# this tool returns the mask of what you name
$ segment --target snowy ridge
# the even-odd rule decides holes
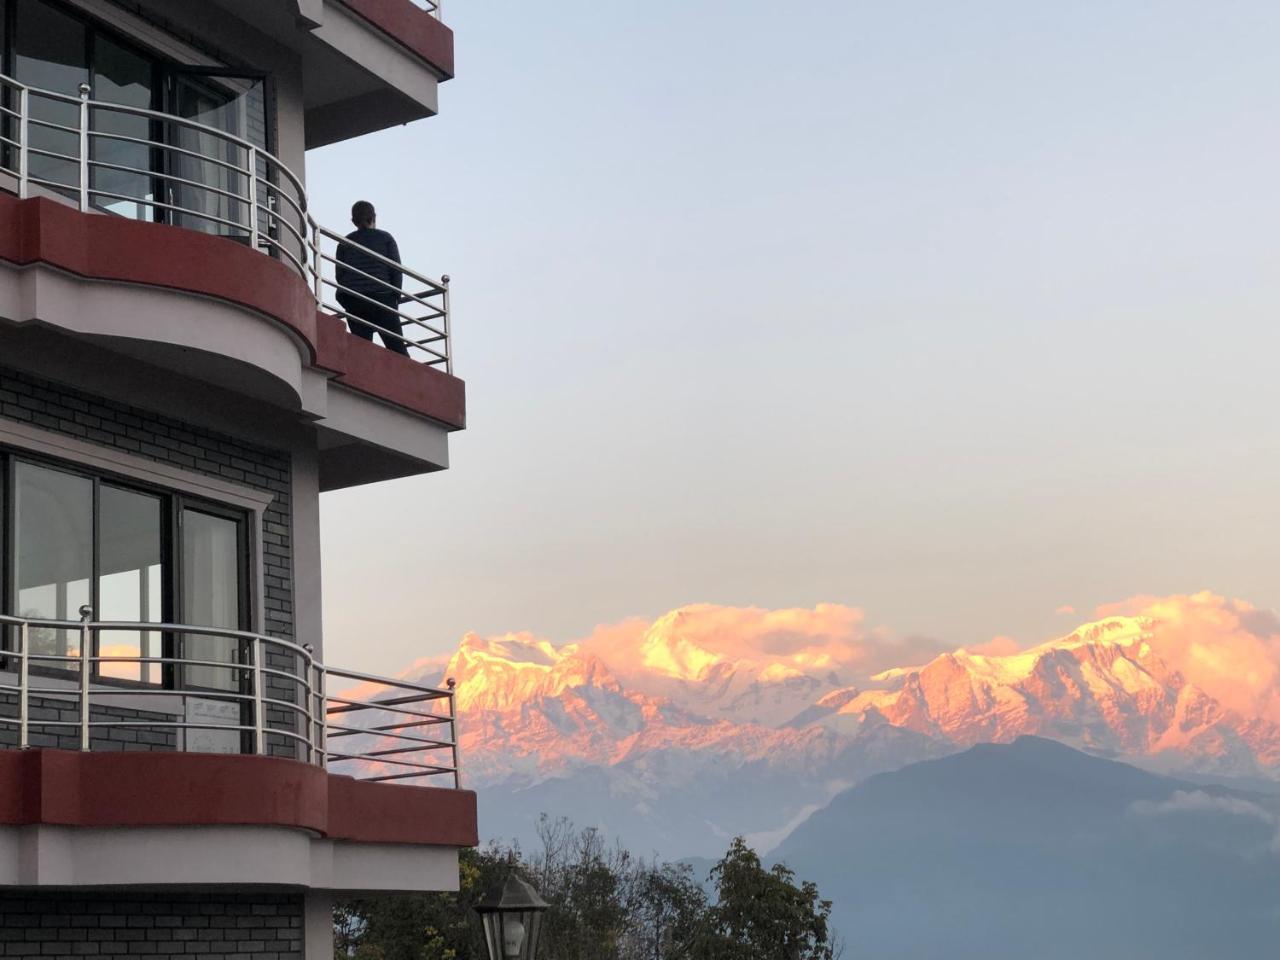
[[[1162,769],[1256,776],[1280,776],[1280,624],[1272,614],[1209,593],[1134,603],[1134,611],[1110,612],[1056,640],[998,655],[966,649],[924,651],[863,628],[859,612],[827,605],[810,611],[763,611],[701,605],[674,610],[655,621],[559,647],[528,634],[464,638],[443,674],[457,678],[465,778],[495,802],[532,790],[568,791],[556,803],[586,795],[583,777],[608,796],[619,833],[637,832],[656,846],[683,816],[693,821],[725,796],[760,809],[737,820],[698,825],[697,829],[772,835],[838,786],[976,743],[1035,735]],[[417,665],[417,679],[441,680],[438,663]],[[884,660],[896,654],[921,666],[895,667]]]

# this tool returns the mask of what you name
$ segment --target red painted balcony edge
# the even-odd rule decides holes
[[[440,71],[446,80],[455,76],[454,51],[454,36],[452,30],[425,10],[406,0],[342,0],[346,6],[365,20],[384,32]]]
[[[275,319],[294,332],[306,344],[312,365],[334,374],[338,383],[461,430],[465,427],[465,384],[461,379],[387,351],[380,346],[349,335],[339,319],[318,312],[309,287],[289,266],[233,241],[183,228],[81,212],[45,197],[22,200],[0,192],[0,259],[19,265],[43,263],[85,278],[150,285],[200,294],[241,305]]]
[[[466,425],[465,402],[465,381],[422,364],[348,333],[343,322],[336,317],[321,313],[316,319],[318,367],[334,373],[338,381],[355,390],[430,417],[453,429],[464,429]]]
[[[327,773],[314,765],[270,757],[149,752],[84,753],[56,750],[0,750],[0,826],[42,825],[80,827],[276,826],[306,830],[339,841],[468,847],[478,845],[476,794],[471,791],[370,782]]]

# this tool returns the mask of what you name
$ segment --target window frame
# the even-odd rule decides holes
[[[241,65],[221,51],[202,50],[185,40],[181,45],[197,57],[202,55],[217,62],[210,64],[184,63],[169,52],[159,49],[144,37],[136,36],[94,13],[62,0],[38,0],[48,6],[84,25],[85,31],[85,55],[89,80],[92,85],[97,75],[94,57],[96,36],[103,35],[111,42],[148,60],[152,68],[150,109],[160,113],[172,113],[176,78],[183,75],[204,77],[212,80],[251,79],[261,81],[264,119],[262,150],[274,157],[278,152],[279,129],[277,80],[273,71]],[[22,0],[0,0],[0,72],[9,77],[15,77],[18,19]],[[163,201],[164,187],[170,175],[170,150],[152,149],[151,165],[154,198]],[[173,212],[152,203],[151,222],[170,223]],[[159,142],[167,139],[163,121],[152,120],[152,138]],[[2,105],[14,110],[10,91],[5,90]],[[0,129],[12,139],[7,114]],[[226,83],[218,85],[232,91],[234,87]]]
[[[100,496],[102,485],[156,497],[161,501],[161,623],[184,624],[182,606],[181,515],[187,509],[235,521],[237,530],[239,630],[252,633],[257,615],[255,511],[247,507],[225,503],[201,495],[96,466],[82,464],[38,451],[0,444],[0,518],[3,549],[0,553],[0,610],[11,616],[17,602],[17,464],[26,463],[87,479],[92,483],[92,565],[89,594],[94,620],[98,619],[100,606],[101,551]],[[104,686],[143,687],[178,690],[205,689],[181,685],[181,673],[174,664],[162,664],[159,681],[102,676],[101,663],[94,663],[90,681]],[[180,646],[172,631],[158,631],[161,635],[161,656],[172,659]],[[78,676],[78,670],[31,665],[31,673],[58,678]],[[99,656],[100,635],[94,631],[92,656]],[[9,630],[4,630],[4,649],[10,649]],[[5,657],[0,663],[9,668]]]

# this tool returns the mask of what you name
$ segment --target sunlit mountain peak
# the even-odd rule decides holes
[[[682,628],[690,616],[689,610],[679,609],[670,612],[656,620],[645,633],[640,645],[640,660],[644,667],[655,673],[686,681],[696,681],[705,677],[711,668],[726,662],[728,658],[701,645],[689,637]]]

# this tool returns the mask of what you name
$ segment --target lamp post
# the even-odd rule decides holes
[[[535,960],[541,928],[542,914],[549,906],[531,885],[512,872],[501,886],[490,891],[475,908],[481,919],[490,960]]]

